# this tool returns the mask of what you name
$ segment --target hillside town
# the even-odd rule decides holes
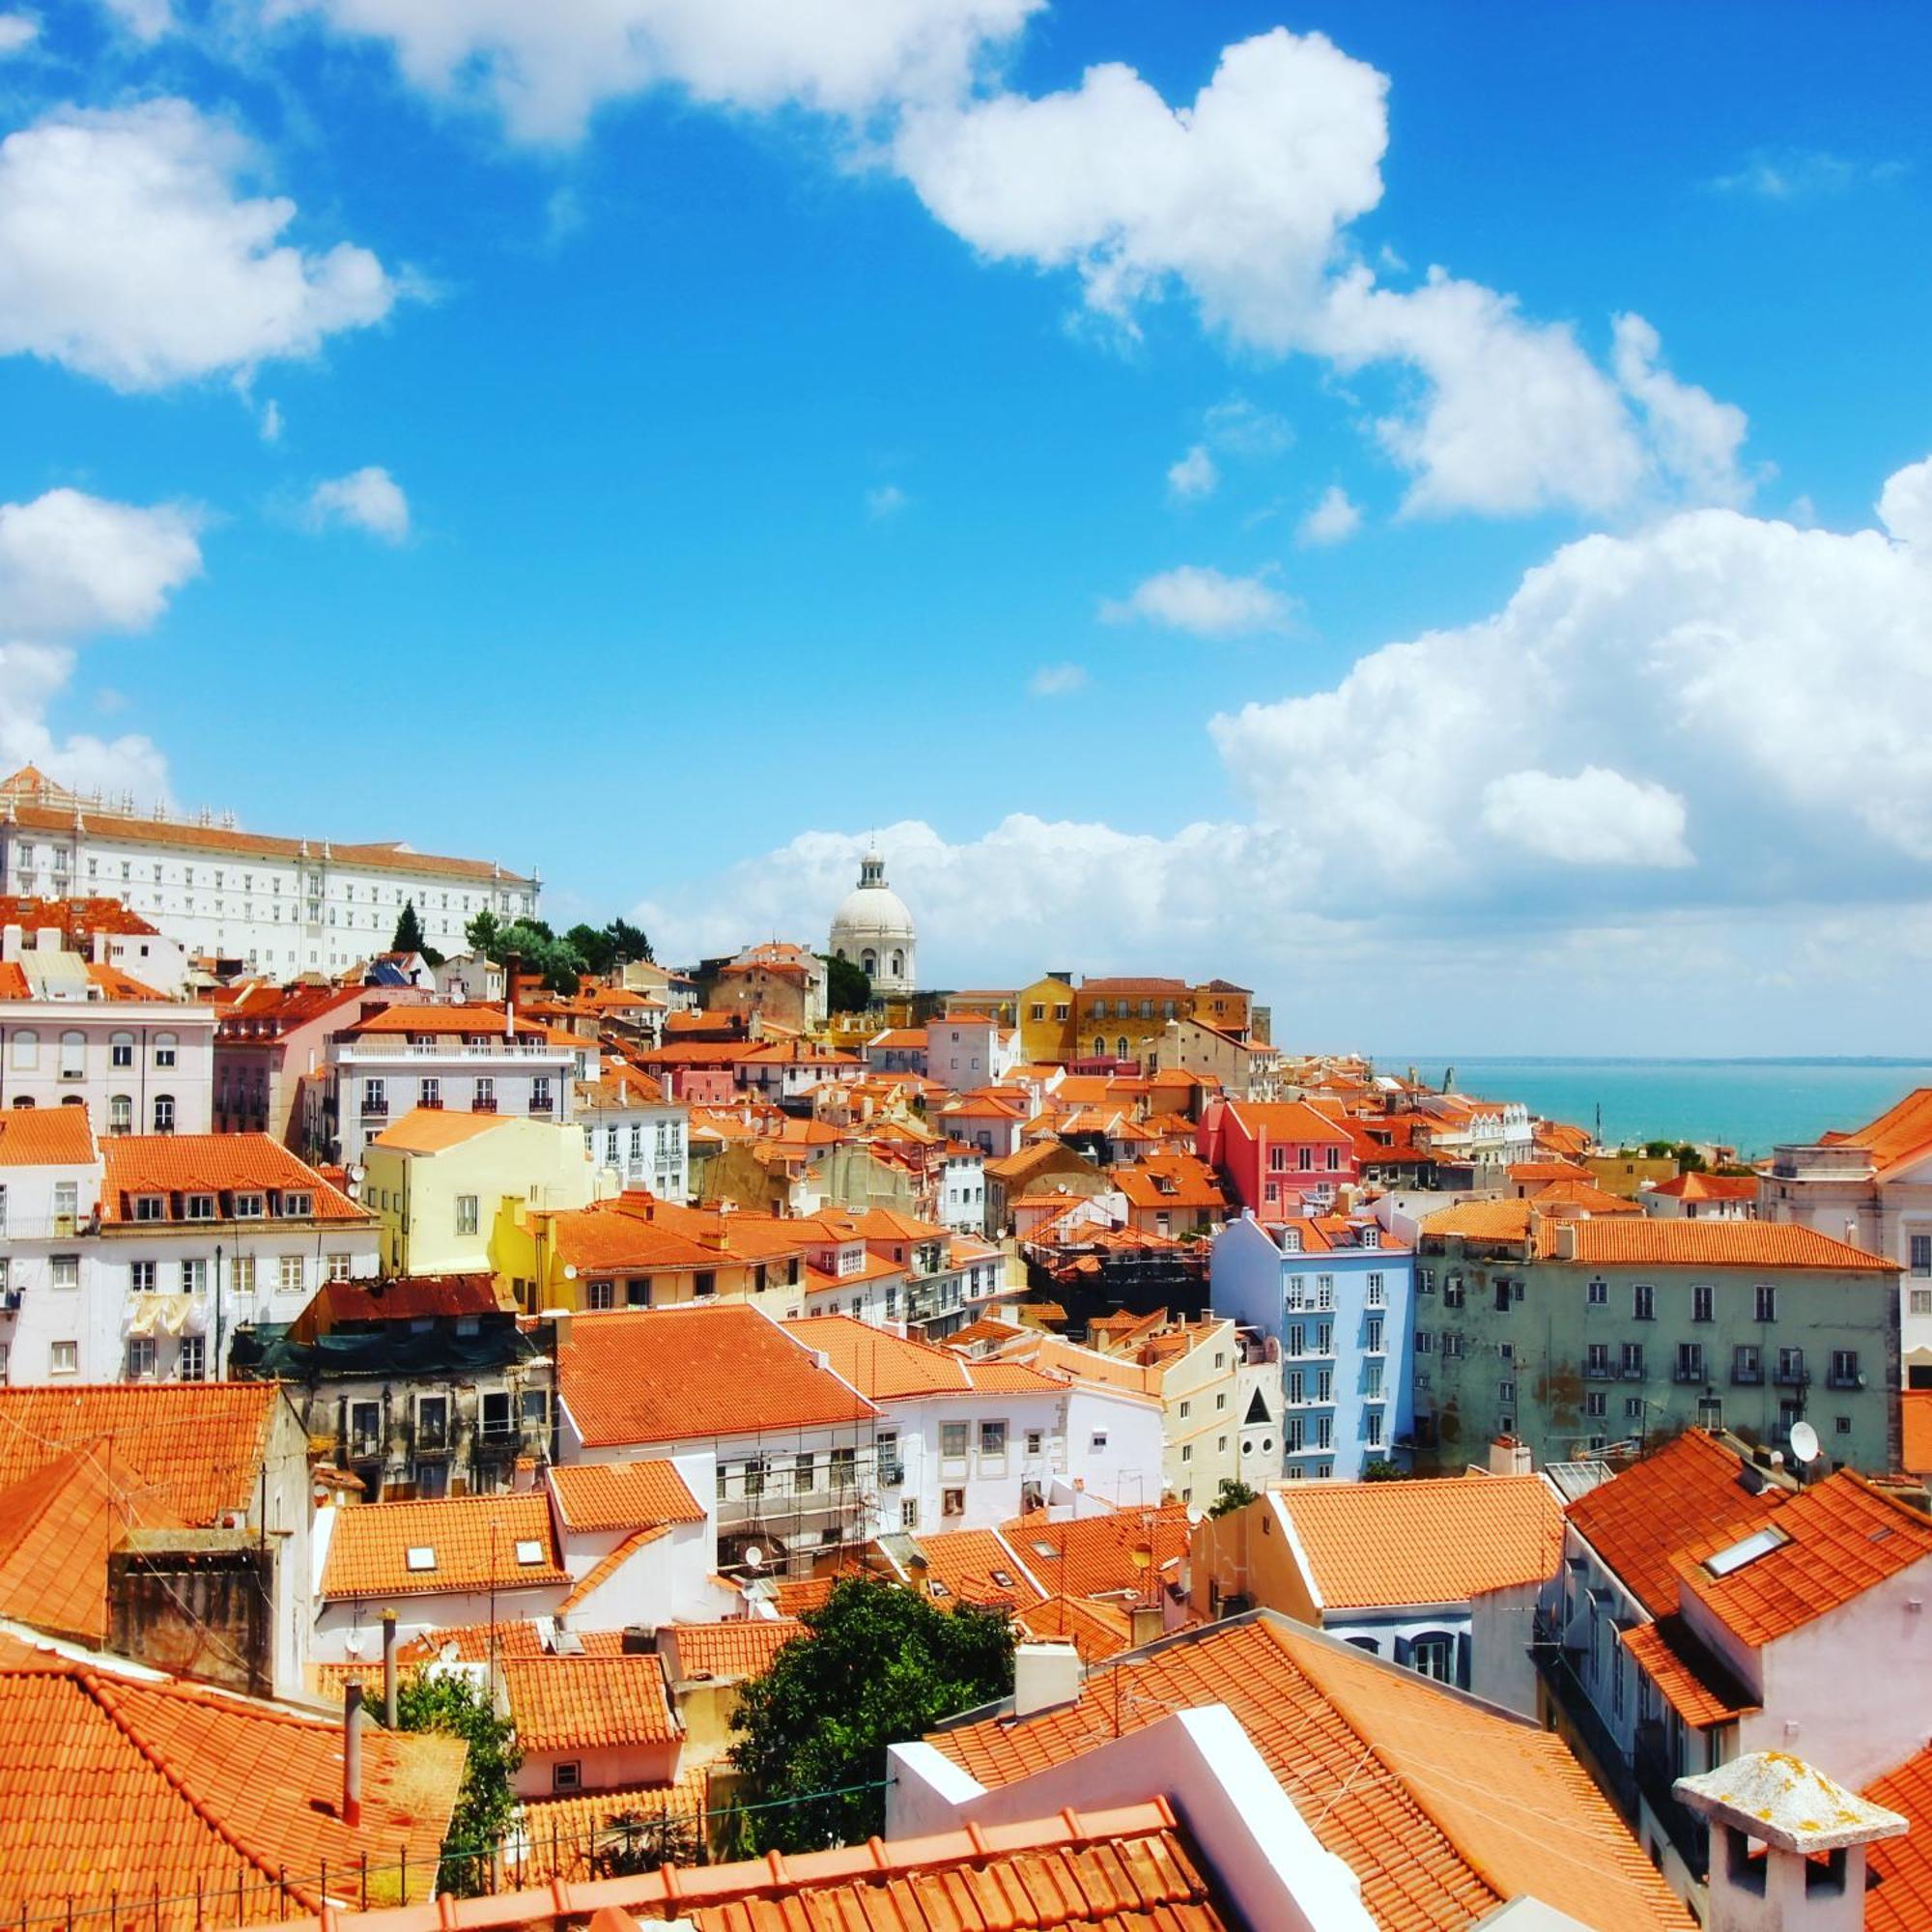
[[[1001,987],[927,984],[916,920],[875,850],[819,930],[669,963],[625,920],[558,936],[542,920],[541,874],[389,844],[273,838],[79,796],[29,766],[0,783],[0,1923],[165,1931],[295,1919],[368,1931],[552,1924],[1109,1926],[1922,1928],[1932,1920],[1932,1089],[1746,1162],[1720,1145],[1630,1148],[1410,1067],[1297,1050],[1292,1019],[1191,957],[1161,978],[1080,961]],[[858,1785],[775,1782],[752,1747],[771,1698],[871,1615],[991,1634],[995,1664],[879,1730]],[[866,1675],[845,1651],[836,1725],[859,1725]]]

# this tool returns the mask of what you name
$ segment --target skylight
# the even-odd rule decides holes
[[[544,1545],[537,1539],[518,1540],[515,1546],[516,1559],[519,1564],[525,1566],[541,1564],[545,1559]]]
[[[406,1565],[410,1572],[426,1572],[436,1568],[436,1555],[432,1546],[414,1546],[408,1548],[406,1554]]]
[[[1703,1567],[1714,1577],[1726,1577],[1791,1541],[1789,1535],[1775,1524],[1766,1526],[1706,1558]]]
[[[1035,1541],[1032,1546],[1036,1553],[1043,1557],[1052,1558],[1058,1555],[1058,1551],[1055,1546],[1050,1543],[1042,1541]]]
[[[1003,1588],[1013,1588],[1013,1577],[1006,1570],[996,1568],[990,1572],[991,1579],[999,1586]]]

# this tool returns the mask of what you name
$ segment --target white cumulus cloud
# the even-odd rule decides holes
[[[1660,785],[1634,781],[1615,771],[1593,765],[1569,778],[1536,770],[1518,771],[1489,781],[1481,796],[1481,821],[1487,830],[1524,852],[1569,865],[1675,867],[1694,863],[1684,838],[1686,815],[1684,801]]]
[[[1896,471],[1884,485],[1877,508],[1880,521],[1895,540],[1922,551],[1932,559],[1932,458]]]
[[[306,504],[307,519],[312,528],[354,527],[392,544],[404,542],[411,530],[411,512],[406,495],[384,467],[366,466],[345,475],[319,483],[311,492]]]
[[[1313,546],[1328,546],[1344,542],[1357,532],[1362,521],[1361,511],[1340,485],[1330,485],[1297,526],[1297,536],[1302,543]]]
[[[133,507],[61,488],[27,502],[0,504],[0,762],[37,764],[64,782],[82,788],[132,789],[145,798],[166,794],[166,761],[150,738],[134,732],[109,740],[86,733],[60,735],[48,716],[71,683],[76,663],[75,644],[93,634],[144,630],[159,618],[172,595],[201,572],[194,513],[176,505]]]
[[[1178,499],[1185,500],[1205,497],[1214,492],[1219,480],[1219,473],[1211,455],[1204,444],[1197,443],[1167,469],[1166,477],[1169,493]]]
[[[1124,599],[1104,601],[1099,610],[1104,621],[1117,623],[1143,621],[1203,637],[1228,637],[1279,628],[1286,622],[1290,611],[1289,600],[1262,577],[1232,577],[1210,567],[1184,565],[1146,578]]]
[[[397,298],[398,287],[372,253],[345,242],[312,253],[283,240],[298,212],[288,198],[249,194],[242,185],[256,169],[254,151],[242,135],[181,99],[163,99],[110,110],[60,109],[0,141],[0,354],[32,354],[128,390],[152,389],[218,372],[246,372],[271,358],[312,355],[331,334],[382,320]]]
[[[24,51],[39,36],[39,22],[31,16],[14,13],[0,13],[0,60]]]

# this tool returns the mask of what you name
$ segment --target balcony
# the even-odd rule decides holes
[[[1634,1820],[1637,1809],[1637,1782],[1633,1766],[1604,1718],[1600,1715],[1580,1676],[1577,1661],[1582,1653],[1563,1647],[1558,1627],[1544,1609],[1536,1611],[1531,1658],[1547,1693],[1561,1718],[1558,1728],[1587,1770],[1627,1820]]]
[[[1618,1372],[1615,1366],[1607,1361],[1585,1362],[1582,1373],[1584,1380],[1613,1380],[1617,1378]]]
[[[1702,1384],[1708,1380],[1705,1364],[1700,1359],[1693,1362],[1678,1361],[1673,1365],[1672,1379],[1674,1383],[1690,1385]]]
[[[470,1111],[481,1114],[495,1114],[497,1110],[497,1102],[494,1095],[487,1096],[479,1094],[473,1098]]]
[[[1761,1386],[1765,1380],[1764,1371],[1761,1365],[1734,1364],[1729,1378],[1734,1386]]]
[[[1828,1374],[1826,1386],[1832,1390],[1855,1391],[1865,1385],[1865,1378],[1858,1371],[1840,1371],[1835,1369]]]
[[[532,1095],[528,1104],[528,1114],[533,1117],[551,1117],[554,1111],[554,1101],[551,1098]]]
[[[1809,1386],[1812,1378],[1809,1371],[1801,1364],[1786,1364],[1780,1363],[1775,1373],[1774,1379],[1776,1386],[1801,1388]]]
[[[1708,1825],[1705,1820],[1681,1804],[1672,1793],[1676,1773],[1663,1726],[1653,1720],[1638,1724],[1634,1764],[1635,1778],[1643,1800],[1662,1827],[1692,1876],[1701,1881],[1707,1874],[1709,1852]]]
[[[385,1099],[372,1099],[365,1097],[360,1104],[359,1112],[361,1120],[387,1120],[389,1111]]]

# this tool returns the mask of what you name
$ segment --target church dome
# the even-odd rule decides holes
[[[840,903],[832,921],[828,952],[858,965],[867,973],[877,993],[892,995],[910,993],[916,986],[916,927],[909,910],[885,880],[883,859],[874,853],[863,859],[859,884]]]

